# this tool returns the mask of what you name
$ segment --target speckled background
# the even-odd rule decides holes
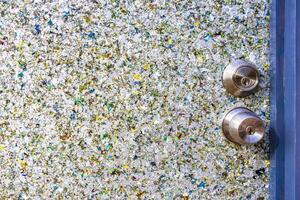
[[[168,0],[146,1],[138,0],[50,1],[34,0],[16,1],[0,0],[0,194],[1,199],[191,199],[269,199],[269,167],[268,140],[266,136],[263,142],[252,146],[240,146],[229,143],[224,138],[220,129],[221,119],[228,110],[237,106],[245,106],[253,110],[268,124],[269,106],[268,46],[269,42],[269,0]],[[226,93],[221,82],[222,70],[232,61],[239,58],[255,62],[261,74],[260,90],[255,94],[243,99],[237,99]]]

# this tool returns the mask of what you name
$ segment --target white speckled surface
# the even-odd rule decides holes
[[[228,110],[237,106],[245,106],[256,112],[268,125],[269,105],[268,45],[269,41],[269,2],[265,0],[193,0],[121,1],[117,0],[71,1],[16,1],[0,0],[0,195],[1,199],[218,199],[269,199],[269,162],[267,134],[263,142],[253,146],[238,146],[225,141],[220,129],[221,119]],[[234,98],[224,91],[221,81],[222,71],[231,61],[239,58],[252,61],[257,65],[261,74],[260,90],[255,94],[243,99]]]

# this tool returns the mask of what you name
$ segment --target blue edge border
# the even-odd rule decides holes
[[[270,192],[272,200],[300,200],[300,139],[300,123],[299,119],[300,115],[300,54],[299,56],[300,48],[300,0],[271,0],[271,12],[270,51],[271,67],[270,71],[271,81],[271,95],[270,93],[271,104],[270,108],[271,110],[270,139],[271,143],[270,156],[271,163]]]

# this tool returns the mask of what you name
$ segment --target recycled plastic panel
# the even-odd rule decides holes
[[[221,131],[221,120],[226,112],[237,106],[244,106],[256,112],[269,125],[269,63],[268,59],[269,37],[269,2],[265,0],[223,1],[217,0],[131,1],[108,0],[88,1],[79,0],[65,1],[14,1],[0,0],[0,199],[188,199],[269,199],[269,157],[268,132],[263,142],[252,146],[240,146],[226,142]],[[234,59],[245,59],[255,63],[261,75],[260,89],[257,93],[246,98],[238,99],[226,93],[221,83],[222,71]]]

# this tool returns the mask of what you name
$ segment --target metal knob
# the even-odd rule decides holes
[[[246,62],[242,60],[237,60],[232,63],[226,67],[223,73],[223,85],[228,92],[237,97],[244,97],[249,95],[254,92],[257,88],[259,83],[259,73],[255,65],[249,62]]]
[[[233,109],[227,113],[223,120],[222,127],[223,133],[226,138],[230,141],[239,144],[253,144],[258,142],[263,138],[265,130],[265,126],[263,121],[253,112],[250,110],[246,108],[240,107]]]

